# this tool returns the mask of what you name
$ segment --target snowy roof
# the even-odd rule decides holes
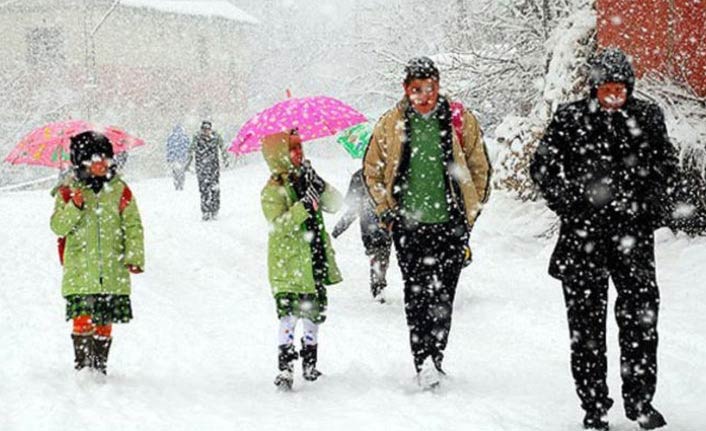
[[[255,18],[227,1],[221,0],[122,0],[120,4],[128,7],[147,8],[164,12],[187,15],[214,17],[219,17],[234,21],[253,24],[260,22]]]

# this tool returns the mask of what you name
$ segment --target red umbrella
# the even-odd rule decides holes
[[[21,139],[19,143],[4,160],[12,164],[22,164],[39,165],[51,167],[64,168],[70,164],[70,156],[69,149],[71,137],[86,131],[92,130],[104,134],[111,143],[115,154],[121,153],[138,146],[145,145],[143,140],[130,135],[124,131],[113,126],[103,127],[92,124],[82,120],[70,120],[60,122],[50,123],[34,130]]]

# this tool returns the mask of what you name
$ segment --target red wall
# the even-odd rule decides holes
[[[706,0],[596,0],[596,6],[598,13],[598,42],[600,46],[618,46],[633,57],[636,73],[640,76],[649,71],[654,71],[668,75],[688,83],[700,96],[706,96],[706,18]]]

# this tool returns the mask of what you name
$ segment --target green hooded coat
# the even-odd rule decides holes
[[[81,189],[84,199],[84,205],[82,209],[77,208],[70,199],[67,203],[60,193],[55,193],[55,207],[51,219],[51,229],[57,235],[66,237],[62,291],[62,296],[100,294],[130,295],[130,275],[126,265],[133,265],[144,270],[143,228],[136,201],[132,198],[121,213],[120,202],[126,185],[117,175],[103,186],[102,190],[97,194],[89,187],[75,179],[64,185],[73,189]]]
[[[273,294],[284,293],[313,294],[317,293],[314,278],[311,246],[307,237],[311,235],[307,229],[305,221],[311,216],[304,206],[298,199],[295,191],[288,178],[288,173],[296,171],[290,159],[287,134],[271,135],[263,141],[262,151],[265,159],[273,175],[261,193],[261,202],[264,215],[270,224],[268,243],[268,274]],[[320,208],[315,217],[320,220],[328,271],[324,285],[331,285],[343,281],[335,261],[335,255],[330,238],[323,225],[321,211],[334,212],[340,209],[343,200],[341,194],[327,182],[325,190],[320,199]]]

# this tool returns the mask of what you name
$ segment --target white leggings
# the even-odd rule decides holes
[[[280,319],[280,323],[278,337],[279,335],[279,345],[289,345],[294,344],[295,330],[298,318],[293,316],[285,316]],[[319,326],[308,319],[302,319],[303,331],[303,341],[306,346],[316,345],[317,343],[318,332]]]

